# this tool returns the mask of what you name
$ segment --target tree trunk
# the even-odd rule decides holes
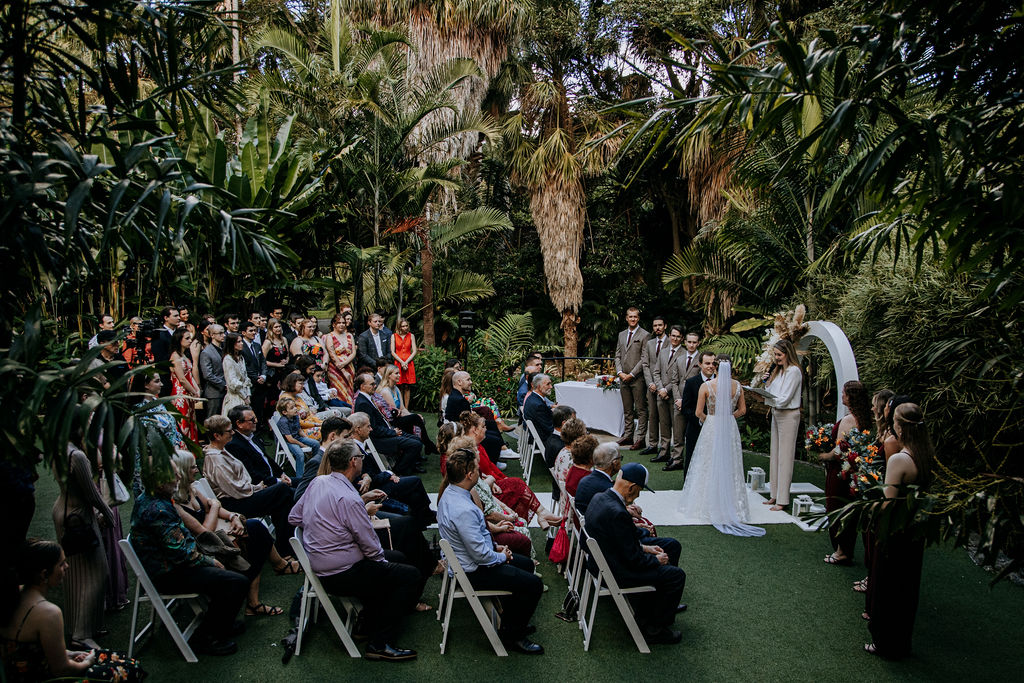
[[[576,357],[578,354],[578,340],[577,329],[580,319],[570,308],[562,312],[562,321],[560,325],[564,335],[564,350],[563,355],[566,357]],[[567,375],[576,373],[577,361],[567,361],[565,365],[565,374]]]
[[[435,345],[433,298],[433,255],[428,237],[424,236],[422,240],[421,254],[422,272],[423,320],[422,346],[426,347]]]

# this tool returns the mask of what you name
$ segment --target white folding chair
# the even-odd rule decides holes
[[[296,528],[294,536],[289,540],[295,556],[304,571],[304,582],[300,607],[299,627],[296,640],[295,655],[300,654],[303,635],[310,616],[315,622],[317,613],[317,604],[322,606],[344,647],[352,658],[360,658],[361,655],[352,638],[351,631],[354,624],[356,615],[361,608],[361,603],[353,597],[337,596],[344,609],[346,617],[342,619],[332,600],[332,596],[324,590],[319,579],[310,566],[309,559],[302,544],[302,528]]]
[[[581,577],[583,573],[585,554],[582,542],[582,529],[584,522],[575,505],[575,499],[565,494],[568,501],[568,511],[566,515],[566,522],[569,541],[569,548],[565,564],[564,571],[570,590],[579,591]]]
[[[586,536],[586,545],[589,554],[597,565],[598,571],[596,575],[592,574],[584,566],[583,591],[580,598],[579,607],[580,627],[584,634],[584,651],[588,651],[593,631],[597,607],[600,597],[611,596],[639,651],[649,655],[650,650],[636,620],[635,616],[626,596],[630,594],[656,592],[656,587],[648,585],[621,589],[615,579],[596,539]],[[593,593],[589,619],[586,615],[588,601]]]
[[[529,436],[527,440],[528,445],[520,450],[521,461],[523,472],[522,479],[529,484],[534,458],[537,454],[543,461],[544,455],[544,444],[537,431],[535,426],[531,420],[527,420],[526,423]]]
[[[200,493],[210,501],[218,500],[208,480],[204,476],[193,483],[193,488],[196,492]]]
[[[374,459],[380,471],[391,471],[391,466],[383,456],[378,451],[370,439],[367,439],[365,443],[368,451]]]
[[[128,651],[128,657],[132,657],[136,646],[151,630],[155,630],[157,616],[158,616],[187,662],[196,663],[198,659],[187,641],[198,627],[205,610],[205,603],[198,593],[161,594],[155,587],[134,550],[129,539],[122,539],[118,541],[122,552],[137,579],[131,619],[131,627]],[[179,601],[187,604],[194,614],[191,622],[183,629],[179,628],[170,611]],[[149,602],[152,609],[148,623],[136,633],[141,602]]]
[[[280,414],[274,413],[269,420],[269,424],[275,439],[275,449],[274,458],[279,465],[283,466],[286,460],[291,465],[293,473],[295,470],[295,460],[288,443],[285,439],[279,428],[278,422],[280,418]],[[312,451],[311,447],[303,445],[301,449],[304,454],[308,454]]]
[[[496,605],[491,598],[512,595],[510,591],[494,590],[478,590],[473,587],[467,575],[456,557],[451,545],[447,540],[442,538],[439,543],[453,576],[449,577],[447,572],[443,572],[442,591],[439,597],[439,617],[442,621],[442,638],[440,646],[441,654],[445,653],[453,603],[455,598],[465,598],[471,607],[480,625],[498,656],[507,656],[507,652],[497,633],[500,621]]]

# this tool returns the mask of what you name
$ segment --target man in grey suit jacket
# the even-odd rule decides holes
[[[626,313],[627,329],[619,333],[615,356],[615,369],[620,382],[620,393],[623,406],[625,423],[623,435],[618,444],[636,450],[644,447],[647,427],[647,413],[646,388],[641,378],[641,356],[649,334],[639,324],[639,310],[635,307],[630,307]],[[638,422],[634,440],[634,421],[635,417]]]
[[[657,405],[657,389],[653,377],[653,367],[656,363],[662,349],[667,346],[669,342],[665,333],[666,329],[664,316],[657,315],[652,319],[652,333],[645,344],[641,358],[641,364],[646,386],[647,408],[648,414],[647,431],[648,447],[641,451],[639,455],[656,455],[658,451],[658,444],[660,433],[660,423]]]
[[[213,324],[208,327],[210,333],[211,343],[204,348],[200,354],[199,361],[204,382],[203,395],[206,402],[206,416],[220,415],[226,386],[223,368],[223,358],[221,349],[225,339],[225,330],[223,326],[218,324]]]
[[[697,349],[700,339],[696,332],[688,332],[685,339],[685,353],[680,354],[670,372],[669,379],[674,400],[673,421],[673,430],[678,436],[672,448],[671,461],[664,469],[670,471],[688,467],[694,444],[689,443],[685,437],[688,429],[692,431],[692,421],[689,414],[694,410],[691,405],[684,411],[683,400],[685,383],[700,372],[702,355]]]
[[[376,371],[378,358],[391,358],[391,336],[389,332],[383,330],[384,320],[380,314],[374,312],[369,319],[369,328],[358,336],[357,343],[357,359],[360,366],[366,366]]]
[[[656,388],[659,423],[659,431],[658,454],[651,462],[667,462],[673,437],[672,402],[672,387],[670,381],[671,368],[675,365],[677,356],[682,354],[683,330],[677,325],[673,325],[670,329],[669,336],[669,344],[663,348],[652,368],[652,377]],[[681,433],[676,433],[675,437],[677,441],[681,439]]]

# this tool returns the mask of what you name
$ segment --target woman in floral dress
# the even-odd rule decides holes
[[[193,373],[193,362],[191,356],[191,346],[194,334],[185,327],[176,329],[172,336],[172,351],[170,359],[172,364],[171,382],[172,386],[173,405],[183,416],[179,423],[180,431],[183,435],[194,441],[198,441],[198,430],[195,415],[195,404],[192,399],[199,397],[199,389]]]
[[[332,320],[332,331],[323,337],[323,342],[329,357],[329,362],[327,367],[328,381],[331,387],[337,390],[338,398],[351,406],[354,402],[355,392],[353,387],[354,373],[353,363],[356,356],[356,347],[353,337],[347,330],[345,314],[336,314]]]

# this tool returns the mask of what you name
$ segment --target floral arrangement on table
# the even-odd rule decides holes
[[[597,379],[596,386],[606,391],[620,388],[620,382],[617,377],[610,375],[602,375],[595,378]]]
[[[829,423],[823,423],[809,426],[805,432],[805,449],[821,453],[832,450],[835,445],[832,436],[833,424]]]
[[[774,363],[773,350],[776,343],[782,339],[787,339],[796,344],[809,330],[809,325],[805,322],[806,312],[806,307],[802,303],[791,311],[778,312],[775,316],[773,329],[769,331],[761,353],[755,361],[753,378],[751,382],[752,388],[763,384],[763,375],[771,370]]]
[[[883,481],[884,457],[870,432],[853,429],[844,442],[848,446],[844,453],[839,476],[849,483],[851,495],[862,495]]]

